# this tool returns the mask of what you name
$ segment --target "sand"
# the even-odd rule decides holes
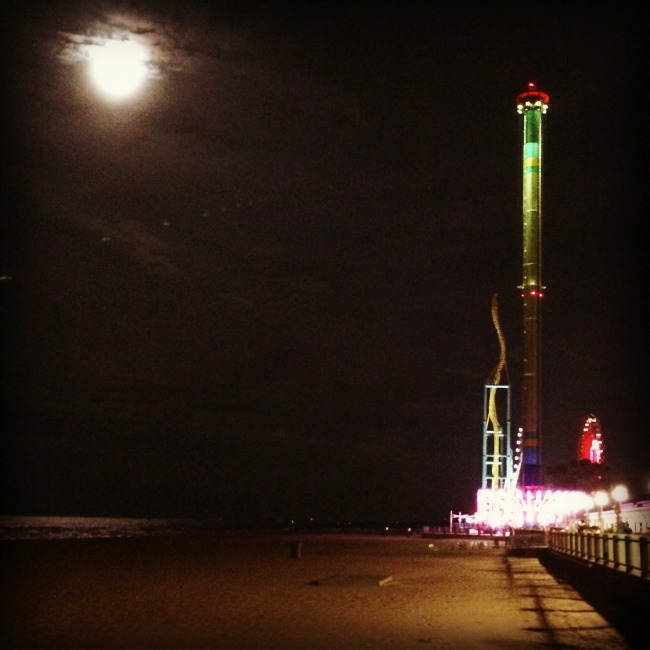
[[[208,648],[221,649],[484,648],[515,649],[559,647],[588,648],[627,648],[622,638],[567,585],[560,584],[545,571],[536,558],[513,558],[485,541],[464,547],[455,542],[413,537],[330,535],[238,534],[196,538],[157,538],[9,541],[1,542],[3,571],[2,648]],[[295,556],[297,539],[301,541],[300,558]]]

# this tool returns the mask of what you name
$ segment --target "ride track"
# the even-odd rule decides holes
[[[505,338],[500,324],[498,312],[498,296],[495,292],[492,297],[491,310],[491,317],[498,337],[500,353],[498,362],[488,379],[488,384],[490,384],[488,402],[487,424],[492,423],[493,437],[493,447],[494,461],[492,464],[492,482],[493,486],[499,485],[500,464],[498,461],[502,452],[501,447],[501,441],[503,437],[503,429],[498,419],[497,406],[497,390],[496,386],[500,385],[502,374],[505,368],[507,376],[506,357],[506,347]]]

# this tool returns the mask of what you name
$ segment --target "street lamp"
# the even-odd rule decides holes
[[[603,527],[603,506],[609,502],[609,497],[606,492],[601,490],[602,491],[597,491],[594,495],[594,500],[595,504],[599,506],[599,527],[602,533]]]
[[[627,487],[623,485],[616,485],[612,490],[611,494],[613,498],[615,503],[616,525],[616,532],[620,532],[622,530],[621,517],[621,503],[629,498],[629,493]]]

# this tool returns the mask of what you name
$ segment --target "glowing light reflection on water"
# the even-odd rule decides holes
[[[100,538],[150,536],[175,536],[205,532],[219,529],[219,523],[208,520],[183,519],[120,518],[99,517],[0,516],[0,540],[33,539]]]

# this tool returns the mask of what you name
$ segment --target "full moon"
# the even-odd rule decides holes
[[[148,53],[144,45],[131,41],[108,40],[104,45],[92,47],[89,52],[90,75],[93,81],[100,90],[111,99],[123,99],[135,94],[145,81],[147,74]]]

